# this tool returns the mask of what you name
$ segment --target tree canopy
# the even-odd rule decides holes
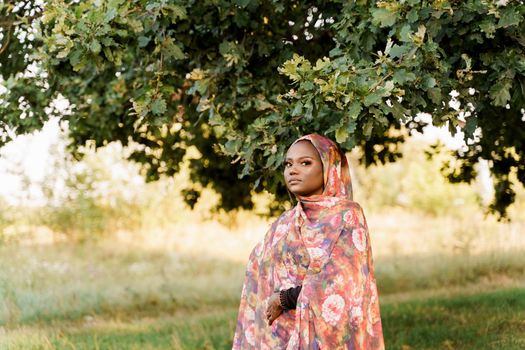
[[[502,0],[369,1],[185,0],[43,0],[5,1],[0,4],[0,82],[6,88],[0,90],[1,142],[5,143],[14,135],[38,130],[51,115],[68,122],[72,152],[77,153],[84,144],[99,147],[113,141],[138,144],[130,159],[143,163],[148,180],[177,173],[187,150],[194,145],[202,156],[191,160],[191,177],[197,184],[210,185],[222,196],[222,208],[251,207],[251,192],[269,188],[282,199],[286,196],[279,170],[287,146],[302,133],[318,132],[334,139],[346,150],[361,146],[365,164],[393,161],[400,156],[398,148],[409,130],[421,130],[425,125],[417,113],[429,113],[435,126],[449,125],[451,132],[463,131],[468,147],[455,152],[455,161],[443,170],[451,181],[471,181],[475,176],[475,163],[481,158],[489,160],[497,189],[492,209],[503,215],[514,199],[513,178],[525,185],[525,114],[525,6],[522,1]],[[56,108],[55,99],[60,96],[72,103],[67,111]],[[185,190],[187,203],[194,203],[200,194],[192,188]]]

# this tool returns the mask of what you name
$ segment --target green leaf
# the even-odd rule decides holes
[[[272,166],[276,163],[276,154],[271,154],[267,159],[267,161],[265,167],[268,168]]]
[[[382,100],[382,96],[379,94],[375,92],[372,92],[367,95],[364,100],[364,105],[368,107],[369,106],[371,105],[380,103]]]
[[[108,23],[109,22],[115,18],[117,16],[118,12],[116,8],[109,8],[107,12],[105,13],[104,22]]]
[[[352,120],[356,120],[362,110],[362,106],[360,102],[358,101],[354,101],[350,106],[348,109],[347,114],[351,121]]]
[[[336,139],[336,141],[340,144],[341,144],[345,143],[348,139],[355,131],[357,125],[356,120],[352,119],[345,121],[346,120],[345,118],[342,125],[337,128],[335,133]]]
[[[278,72],[287,76],[293,81],[297,81],[301,80],[301,73],[309,73],[312,68],[310,62],[302,56],[297,54],[293,54],[293,58],[286,61],[279,67]]]
[[[371,137],[374,125],[373,120],[369,119],[365,124],[363,128],[363,134],[367,140]]]
[[[410,113],[410,111],[406,109],[395,99],[393,99],[392,102],[392,106],[391,110],[393,115],[400,121],[404,121],[406,117],[406,115]]]
[[[76,49],[69,55],[69,59],[70,63],[73,67],[77,66],[80,62],[83,55],[83,53],[81,50],[77,49]]]
[[[410,50],[410,47],[409,47],[405,45],[400,45],[394,44],[390,50],[389,55],[390,57],[395,58],[399,58]]]
[[[414,23],[419,20],[419,15],[417,10],[416,8],[412,8],[408,13],[406,19],[407,19],[409,23]]]
[[[238,139],[230,139],[232,140],[228,140],[224,145],[225,151],[229,154],[233,155],[237,153],[239,150],[242,144],[242,140]]]
[[[191,87],[187,90],[188,95],[195,95],[197,91],[198,92],[199,92],[201,96],[206,92],[208,83],[206,82],[204,83],[205,85],[202,93],[201,90],[201,80],[205,80],[207,79],[202,79],[200,80],[196,80]]]
[[[373,19],[372,18],[372,23],[376,25],[379,24],[381,28],[382,27],[389,27],[394,25],[396,21],[397,17],[397,13],[396,12],[392,12],[385,8],[375,8],[371,10],[371,11]]]
[[[412,40],[411,34],[412,34],[411,26],[407,24],[403,26],[399,34],[399,37],[401,41],[406,42],[411,42]]]
[[[502,10],[500,14],[500,19],[498,23],[498,27],[502,28],[506,28],[510,26],[515,26],[519,24],[523,19],[522,15],[516,12],[514,6],[508,6],[508,7]]]
[[[478,125],[477,120],[478,119],[471,116],[466,119],[466,124],[462,131],[464,131],[466,136],[468,137],[472,137]]]
[[[298,116],[302,114],[303,108],[303,104],[300,102],[296,102],[295,106],[291,113],[292,116]]]
[[[139,33],[144,31],[144,27],[142,22],[136,19],[130,18],[127,22],[128,24],[132,29],[135,33]]]
[[[311,98],[304,103],[304,116],[306,120],[312,119],[313,115],[313,104],[311,100]]]
[[[251,0],[235,0],[236,4],[242,8],[244,8],[248,6],[250,4]]]
[[[173,58],[177,60],[184,59],[185,57],[184,53],[180,47],[176,44],[174,42],[172,38],[168,37],[163,41],[162,46],[162,51],[164,54],[166,59],[168,59]]]
[[[139,47],[145,47],[150,41],[150,37],[144,36],[140,36],[139,35],[138,40]]]
[[[195,89],[202,97],[203,94],[204,96],[207,91],[209,87],[210,80],[208,79],[203,79],[196,81],[194,85]]]
[[[340,144],[344,143],[347,139],[349,135],[348,130],[346,125],[343,125],[337,129],[335,134],[336,138],[336,142]]]
[[[319,71],[324,69],[325,68],[330,66],[331,62],[329,58],[325,57],[322,58],[324,59],[319,59],[317,60],[315,66],[312,68],[316,71]]]
[[[108,60],[108,61],[112,62],[114,61],[114,57],[110,48],[108,47],[104,47],[103,50],[104,54]]]
[[[219,126],[224,125],[224,121],[222,117],[218,114],[216,112],[215,114],[213,109],[210,109],[208,121],[209,125],[214,126]]]
[[[336,47],[331,50],[330,49],[329,56],[331,57],[335,57],[340,56],[343,52],[340,47]]]
[[[430,88],[427,93],[428,93],[428,95],[432,101],[432,102],[436,104],[440,104],[442,100],[441,90],[438,88]]]
[[[387,80],[380,89],[381,93],[381,96],[384,97],[390,96],[391,92],[394,88],[394,82],[391,80]]]
[[[219,46],[219,52],[223,55],[229,54],[235,51],[236,46],[234,43],[227,41],[223,41]]]
[[[407,82],[413,81],[416,79],[416,75],[412,72],[408,72],[404,69],[399,69],[401,70],[398,70],[394,73],[393,78],[394,83],[399,84],[403,84]]]
[[[512,82],[509,80],[505,80],[503,81],[499,81],[495,84],[493,86],[490,90],[490,97],[492,98],[494,106],[500,106],[505,107],[511,97],[510,93],[510,89],[512,86]]]
[[[167,106],[166,101],[162,98],[156,98],[151,104],[151,112],[155,115],[162,115],[166,112],[167,108]]]
[[[186,19],[187,17],[187,12],[185,8],[177,5],[169,5],[168,8],[171,12],[171,18],[174,19]]]
[[[301,83],[301,88],[305,90],[306,91],[310,91],[314,89],[315,87],[314,83],[312,81],[308,80]]]
[[[496,26],[493,21],[489,18],[479,23],[479,27],[481,31],[485,33],[488,38],[493,38],[496,30]]]
[[[56,54],[56,58],[63,58],[67,57],[70,51],[70,47],[65,47]]]
[[[427,90],[436,86],[437,82],[436,81],[433,77],[429,75],[425,75],[422,80],[421,85],[421,87],[425,90]]]
[[[101,49],[101,47],[100,43],[97,39],[93,39],[90,44],[89,47],[90,51],[95,54],[96,54],[100,53]]]
[[[127,0],[109,0],[108,3],[108,7],[117,8]]]
[[[134,100],[132,101],[133,109],[137,115],[141,116],[145,116],[146,115],[148,111],[147,107],[149,102],[149,98],[139,98],[141,99]]]
[[[209,100],[207,98],[203,97],[204,98],[200,98],[199,103],[197,106],[196,110],[199,112],[203,112],[210,109],[211,108],[211,104]]]
[[[255,105],[256,110],[261,111],[274,108],[274,105],[267,101],[264,97],[265,96],[257,96],[257,98],[254,102],[254,107]]]
[[[159,8],[160,4],[156,2],[151,2],[147,3],[146,7],[146,11],[151,11],[157,9],[155,8]]]

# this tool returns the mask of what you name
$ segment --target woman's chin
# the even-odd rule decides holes
[[[316,195],[313,193],[301,191],[289,191],[291,192],[296,196],[303,197],[301,198],[306,198],[311,197]]]
[[[302,192],[298,191],[290,190],[289,188],[289,192],[296,197],[299,196],[303,196]]]
[[[290,185],[292,186],[288,186],[288,189],[293,195],[303,197],[308,197],[321,193],[318,191],[304,190],[304,189],[297,185]]]

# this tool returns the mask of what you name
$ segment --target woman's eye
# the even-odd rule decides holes
[[[311,164],[313,162],[309,161],[302,161],[298,164],[301,164],[303,166],[307,166]],[[292,165],[292,163],[290,162],[285,162],[284,165],[285,168],[291,167]]]

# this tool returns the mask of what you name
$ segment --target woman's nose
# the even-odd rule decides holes
[[[289,169],[289,173],[290,175],[297,174],[298,172],[297,167],[295,165],[291,165]]]

